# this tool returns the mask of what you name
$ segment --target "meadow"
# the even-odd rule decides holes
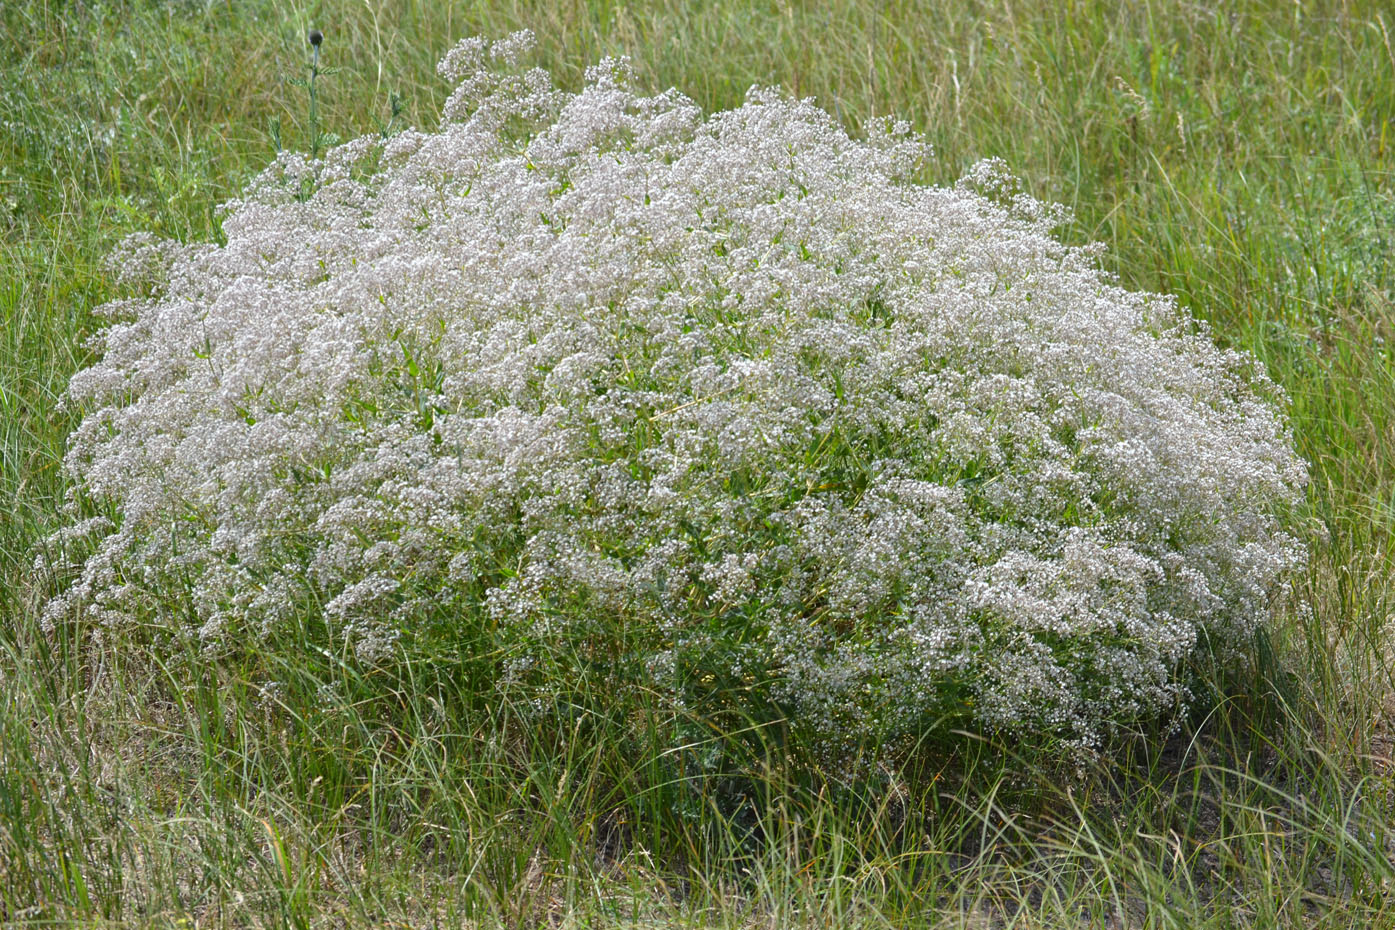
[[[1395,926],[1395,699],[1391,644],[1395,532],[1395,17],[1378,2],[1196,4],[1074,1],[1049,9],[1014,3],[890,2],[423,3],[118,2],[99,4],[17,0],[0,9],[0,574],[0,923],[18,926],[1364,927]],[[569,707],[571,729],[535,730],[521,708],[482,703],[469,676],[409,662],[386,672],[311,649],[169,653],[149,648],[163,631],[40,622],[55,581],[36,567],[69,490],[61,459],[82,411],[61,403],[70,375],[92,363],[93,310],[122,293],[108,254],[125,235],[145,231],[186,242],[221,241],[219,210],[283,148],[302,151],[365,134],[435,126],[449,90],[435,64],[464,35],[502,36],[524,27],[537,35],[536,60],[569,88],[603,55],[627,55],[647,93],[675,87],[709,113],[738,106],[753,83],[811,97],[856,137],[883,114],[905,119],[934,146],[923,180],[950,185],[983,156],[1001,157],[1034,197],[1069,207],[1068,243],[1103,243],[1102,265],[1127,288],[1171,294],[1224,345],[1252,353],[1286,394],[1294,439],[1311,475],[1300,520],[1309,562],[1239,665],[1211,676],[1182,725],[1115,735],[1088,760],[982,731],[944,734],[905,764],[849,778],[790,761],[803,751],[732,720],[690,723],[688,750],[733,739],[750,753],[737,777],[685,783],[658,696]],[[310,27],[323,29],[313,124],[307,86]]]

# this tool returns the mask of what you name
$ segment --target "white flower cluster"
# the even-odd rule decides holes
[[[68,398],[87,413],[70,444],[74,526],[55,537],[71,582],[47,607],[51,623],[80,610],[114,622],[155,612],[213,639],[257,637],[298,616],[313,615],[375,660],[391,654],[418,623],[492,629],[518,646],[499,677],[510,682],[563,641],[580,661],[623,645],[679,695],[706,663],[727,663],[807,729],[832,737],[905,736],[944,717],[1091,742],[1113,725],[1176,708],[1187,696],[1177,670],[1196,649],[1243,645],[1304,553],[1283,522],[1307,477],[1276,404],[1278,392],[1250,357],[1222,350],[1166,297],[1123,291],[1098,269],[1095,250],[1066,247],[1051,235],[1063,213],[1019,193],[997,163],[983,163],[952,190],[914,182],[927,150],[904,124],[887,122],[855,141],[810,102],[753,89],[742,107],[706,117],[681,93],[637,94],[624,61],[602,61],[573,95],[520,63],[531,37],[463,41],[440,66],[457,85],[440,130],[352,140],[315,161],[284,154],[226,211],[223,246],[136,243],[140,267],[159,263],[160,281],[110,307],[99,361],[73,377]]]

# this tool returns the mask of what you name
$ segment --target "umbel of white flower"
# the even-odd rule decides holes
[[[530,35],[461,42],[439,66],[455,85],[438,131],[356,139],[313,161],[286,153],[225,209],[223,246],[132,241],[121,262],[143,282],[135,297],[110,304],[98,361],[72,378],[67,400],[85,412],[65,464],[74,484],[71,526],[54,537],[64,589],[46,607],[52,624],[80,612],[112,624],[163,618],[213,643],[252,642],[306,616],[369,662],[386,662],[424,629],[503,643],[496,688],[526,688],[538,663],[642,670],[678,700],[703,669],[758,687],[800,728],[835,739],[907,737],[939,718],[1090,743],[1117,725],[1175,710],[1188,699],[1182,670],[1195,653],[1245,649],[1304,550],[1283,528],[1307,474],[1277,405],[1283,398],[1250,356],[1222,350],[1168,297],[1125,291],[1098,269],[1095,250],[1067,247],[1051,235],[1065,215],[1020,193],[995,162],[980,164],[954,189],[915,183],[927,147],[902,124],[886,121],[854,140],[812,102],[754,89],[740,108],[706,116],[681,93],[637,94],[625,61],[602,61],[574,94],[520,64]]]

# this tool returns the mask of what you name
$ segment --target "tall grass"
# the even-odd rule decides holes
[[[0,6],[0,573],[0,922],[213,926],[451,925],[784,926],[1392,926],[1391,629],[1395,546],[1395,15],[1378,2],[1183,4],[1073,2],[1058,6],[908,2],[421,3],[119,2],[99,5],[20,0]],[[432,68],[458,36],[533,28],[543,64],[571,82],[600,54],[631,54],[641,85],[679,88],[709,110],[735,105],[753,81],[812,95],[852,129],[882,112],[908,117],[937,147],[931,180],[948,181],[979,156],[1002,155],[1038,196],[1068,203],[1078,215],[1069,237],[1107,243],[1109,268],[1128,286],[1174,293],[1226,343],[1254,352],[1290,395],[1297,443],[1312,466],[1313,561],[1244,675],[1224,682],[1182,735],[1139,734],[1083,773],[1047,771],[1029,751],[966,735],[916,773],[886,772],[850,787],[832,773],[787,772],[777,732],[745,736],[760,777],[704,783],[685,778],[669,736],[703,730],[656,702],[568,707],[570,732],[530,733],[510,708],[482,706],[467,676],[409,665],[390,681],[335,655],[276,671],[282,692],[256,690],[276,652],[224,660],[195,653],[164,664],[92,628],[40,633],[32,612],[44,582],[28,569],[65,490],[59,464],[72,415],[57,404],[68,375],[83,363],[92,308],[114,293],[102,258],[120,235],[140,229],[191,240],[218,236],[215,211],[281,144],[309,149],[305,30],[324,29],[321,64],[344,69],[317,84],[319,129],[343,137],[384,128],[399,96],[402,122],[431,126],[445,92]]]

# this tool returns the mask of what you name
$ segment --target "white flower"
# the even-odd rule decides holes
[[[428,618],[479,628],[485,616],[518,645],[500,687],[520,687],[547,641],[624,630],[654,676],[680,688],[686,662],[730,653],[762,667],[778,701],[829,738],[904,734],[945,711],[1009,729],[1044,729],[1088,743],[1113,724],[1176,708],[1186,695],[1176,670],[1200,641],[1243,644],[1304,552],[1283,527],[1306,478],[1277,405],[1283,399],[1250,357],[1222,350],[1167,297],[1123,291],[1096,267],[1096,249],[1067,248],[1051,235],[1065,213],[1022,194],[999,162],[982,163],[952,190],[914,182],[928,148],[900,122],[854,141],[811,102],[753,89],[742,107],[705,118],[681,93],[637,94],[624,61],[601,62],[574,95],[520,64],[531,41],[523,34],[498,43],[467,39],[443,59],[441,73],[456,84],[439,131],[351,141],[316,161],[283,154],[226,211],[223,247],[133,241],[130,269],[152,275],[147,295],[113,304],[100,360],[73,378],[67,400],[85,411],[65,464],[84,498],[120,516],[114,524],[85,519],[81,501],[53,547],[77,551],[78,576],[44,614],[51,623],[78,609],[116,618],[141,610],[148,593],[184,598],[203,637],[261,636],[299,611],[323,611],[375,662],[394,652],[397,632]]]

